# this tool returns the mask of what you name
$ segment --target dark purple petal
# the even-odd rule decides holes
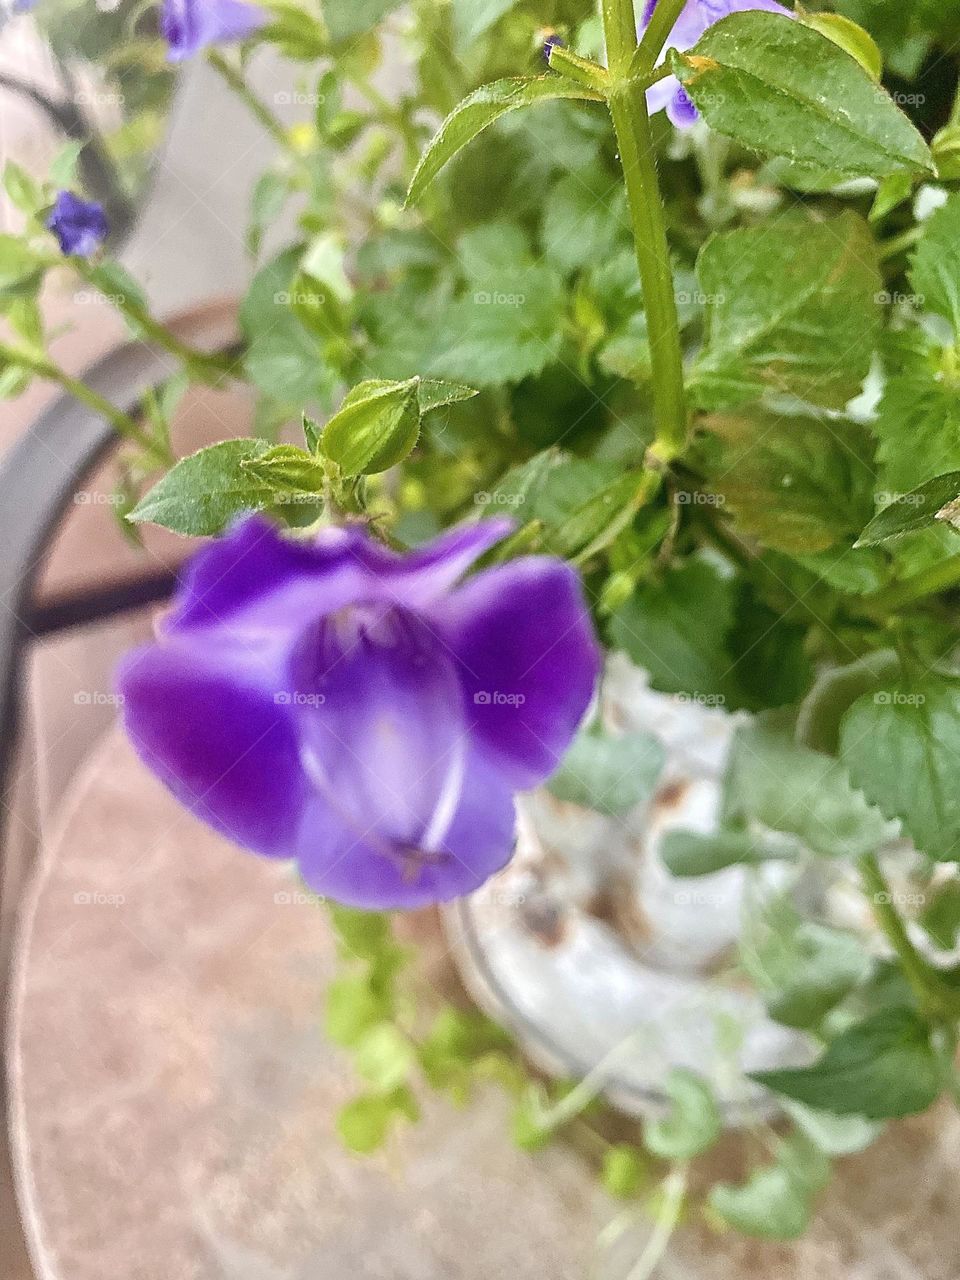
[[[448,901],[473,891],[504,866],[513,852],[515,815],[512,794],[493,766],[480,755],[466,758],[462,791],[448,830],[432,852],[403,849],[385,842],[370,826],[359,832],[354,825],[330,823],[325,805],[319,801],[315,812],[308,804],[302,822],[299,864],[304,881],[315,891],[352,906],[368,909],[398,908],[412,909],[436,902]]]
[[[457,661],[457,670],[464,690],[474,739],[488,752],[513,786],[525,789],[540,783],[555,770],[589,705],[601,662],[578,576],[569,566],[549,558],[528,557],[478,575],[436,606],[431,615]]]
[[[699,118],[699,114],[692,100],[682,86],[678,86],[666,109],[668,118],[675,127],[683,129],[691,127]]]
[[[253,662],[224,661],[224,655],[173,644],[148,646],[127,655],[119,675],[126,730],[140,756],[185,807],[232,840],[264,855],[293,857],[306,784],[289,707],[278,702],[268,675]]]
[[[180,61],[211,45],[245,39],[266,23],[267,14],[256,5],[239,0],[164,0],[160,21],[161,33],[168,43],[168,57],[170,61]]]
[[[63,190],[58,193],[53,207],[44,225],[55,235],[62,252],[66,255],[88,257],[99,249],[106,238],[109,228],[103,207],[98,203],[85,201],[70,191]]]
[[[512,530],[511,521],[493,519],[454,529],[403,558],[374,543],[362,529],[327,529],[310,542],[298,542],[282,536],[277,527],[263,517],[253,516],[238,521],[226,536],[205,546],[191,562],[165,628],[172,634],[225,625],[233,632],[298,632],[306,625],[349,604],[386,600],[423,607],[449,590],[478,557]]]

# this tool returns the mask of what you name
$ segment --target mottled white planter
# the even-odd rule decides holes
[[[769,1020],[759,995],[730,967],[749,895],[784,886],[797,871],[775,862],[759,870],[736,867],[705,877],[678,880],[665,869],[658,850],[665,833],[676,828],[709,833],[717,827],[723,774],[735,729],[744,719],[698,701],[654,693],[642,672],[618,654],[609,661],[602,697],[602,717],[610,732],[644,731],[660,738],[667,760],[653,799],[621,819],[611,819],[557,800],[545,790],[520,798],[517,853],[506,870],[471,897],[447,908],[444,921],[466,985],[482,1008],[513,1032],[531,1059],[550,1073],[578,1079],[602,1065],[606,1096],[618,1108],[634,1116],[661,1114],[666,1104],[661,1082],[673,1065],[695,1069],[712,1083],[729,1126],[747,1124],[774,1111],[772,1098],[746,1078],[746,1073],[809,1060],[809,1039]]]

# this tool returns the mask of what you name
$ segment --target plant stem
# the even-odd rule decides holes
[[[650,460],[653,465],[667,465],[684,450],[688,425],[679,324],[662,201],[646,98],[642,87],[626,84],[612,88],[609,103],[623,168],[646,313],[652,370],[655,434]]]
[[[937,972],[918,951],[910,939],[906,927],[893,902],[893,895],[874,854],[862,858],[859,864],[865,890],[877,922],[900,961],[904,972],[917,997],[921,1009],[931,1016],[956,1018],[956,996],[944,987]]]
[[[270,133],[286,152],[295,154],[288,130],[273,112],[251,91],[242,74],[218,49],[208,50],[207,56],[208,62],[238,96],[268,133]]]
[[[602,18],[608,68],[612,76],[621,76],[627,72],[637,44],[637,31],[633,0],[602,0]]]
[[[671,32],[685,5],[687,0],[659,0],[633,57],[632,70],[636,72],[646,71],[652,69],[663,50]]]
[[[71,376],[50,360],[33,356],[0,343],[0,365],[9,364],[28,369],[37,376],[55,382],[76,399],[108,421],[121,436],[134,442],[154,454],[156,449],[154,443],[131,417],[124,413],[81,380]]]
[[[921,237],[923,230],[922,226],[913,226],[880,244],[878,252],[878,260],[884,262],[915,246]]]
[[[678,1225],[687,1189],[687,1164],[676,1164],[663,1182],[663,1202],[650,1237],[639,1259],[629,1273],[627,1280],[650,1280],[664,1256],[670,1241]]]

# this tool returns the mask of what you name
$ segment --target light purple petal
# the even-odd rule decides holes
[[[415,614],[391,605],[358,606],[323,621],[304,635],[289,666],[304,768],[319,793],[357,835],[372,829],[387,843],[430,851],[447,830],[461,790],[468,743],[457,676],[451,660],[428,625]]]
[[[239,0],[164,0],[160,21],[161,31],[168,44],[168,59],[175,62],[184,60],[211,45],[245,39],[266,23],[268,15],[256,5]]]
[[[302,821],[299,861],[301,875],[312,889],[346,904],[365,909],[412,908],[452,899],[473,891],[504,866],[513,852],[515,816],[512,794],[491,764],[480,755],[467,759],[460,801],[445,836],[431,855],[416,857],[384,844],[371,829],[359,833],[354,826],[330,821],[324,805],[315,812],[308,805]]]
[[[297,741],[287,707],[278,703],[265,675],[252,661],[243,670],[238,662],[225,662],[222,654],[205,654],[185,645],[147,646],[128,655],[118,676],[126,730],[140,756],[185,807],[229,838],[261,854],[291,858],[307,784],[300,763]]]
[[[589,705],[601,662],[578,576],[569,566],[549,558],[527,557],[477,575],[432,610],[432,616],[457,660],[457,669],[465,694],[474,740],[488,751],[514,787],[529,788],[553,773]]]

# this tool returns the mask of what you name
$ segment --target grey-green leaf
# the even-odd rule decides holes
[[[695,48],[687,53],[671,52],[672,68],[709,125],[759,152],[770,153],[849,176],[881,178],[900,171],[933,173],[932,155],[922,137],[890,97],[849,54],[815,30],[785,16],[761,11],[737,13],[709,27]]]
[[[553,99],[575,99],[602,102],[601,95],[584,86],[577,85],[554,74],[529,79],[521,78],[500,80],[481,87],[464,99],[445,120],[423,154],[411,181],[407,197],[407,204],[415,204],[439,172],[463,147],[501,116],[526,106]]]
[[[663,1119],[647,1122],[644,1134],[645,1145],[654,1155],[671,1160],[683,1160],[690,1159],[704,1152],[716,1142],[722,1130],[722,1122],[715,1098],[708,1085],[694,1072],[681,1068],[673,1068],[665,1078],[664,1089],[672,1104],[670,1111]]]
[[[549,789],[559,799],[611,816],[623,815],[651,797],[665,760],[663,747],[655,737],[641,733],[630,733],[617,738],[586,732],[577,736],[559,768],[550,780]]]

